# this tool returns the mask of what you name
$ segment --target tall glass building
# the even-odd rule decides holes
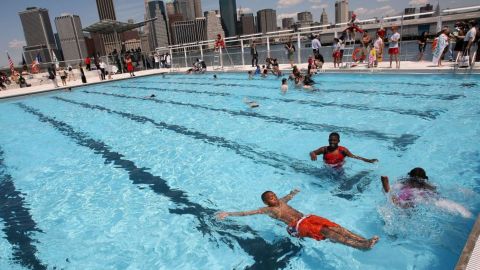
[[[232,36],[236,36],[237,34],[236,28],[237,20],[237,15],[236,0],[219,0],[222,25],[225,31],[225,34],[227,37]]]

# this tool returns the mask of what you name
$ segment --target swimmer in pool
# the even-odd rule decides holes
[[[286,93],[288,90],[288,86],[287,79],[285,78],[283,78],[282,81],[281,89],[282,93]]]
[[[215,80],[217,80],[217,75],[215,73],[213,76],[214,81]]]
[[[156,95],[154,94],[152,94],[149,96],[142,97],[145,99],[151,99],[156,97]]]
[[[378,159],[370,159],[364,158],[360,156],[354,155],[345,147],[338,145],[340,141],[340,134],[334,132],[329,135],[329,145],[321,147],[311,152],[310,153],[310,157],[312,161],[316,161],[318,155],[323,155],[324,163],[331,167],[336,168],[340,168],[344,163],[345,157],[348,157],[361,160],[365,162],[372,163],[378,162]]]
[[[416,204],[421,203],[432,203],[439,208],[453,213],[457,213],[466,218],[470,218],[473,214],[461,205],[455,202],[439,197],[435,186],[430,183],[424,169],[418,167],[413,169],[408,173],[408,177],[403,179],[394,185],[395,192],[392,192],[391,199],[394,204],[402,208],[410,208],[415,207]],[[381,176],[383,190],[387,193],[391,192],[388,176]]]
[[[287,224],[287,231],[291,236],[300,238],[307,237],[312,238],[318,241],[326,239],[352,247],[365,250],[370,249],[378,242],[379,238],[375,236],[370,239],[367,239],[352,232],[329,220],[319,216],[313,215],[305,215],[287,204],[300,190],[295,189],[282,198],[278,199],[275,193],[271,191],[264,192],[261,196],[262,200],[267,206],[252,211],[230,212],[221,212],[217,214],[217,218],[223,219],[229,216],[244,216],[261,214],[265,214],[273,218],[281,221]]]
[[[259,107],[259,105],[256,101],[250,100],[249,100],[246,98],[244,98],[243,102],[249,106],[250,108],[254,108]]]

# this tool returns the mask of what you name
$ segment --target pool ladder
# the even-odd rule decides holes
[[[214,54],[213,60],[212,64],[213,70],[224,70],[223,59],[223,49],[221,48],[219,48],[218,52]],[[224,48],[226,55],[227,55],[233,70],[237,70],[237,67],[234,65],[233,60],[228,52],[229,51],[225,48]],[[218,66],[216,69],[215,66]]]

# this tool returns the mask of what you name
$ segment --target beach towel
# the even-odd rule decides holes
[[[448,45],[448,37],[444,34],[442,33],[438,38],[437,44],[434,51],[433,52],[433,57],[432,61],[434,65],[438,65],[438,63],[440,59],[442,56],[443,52]]]

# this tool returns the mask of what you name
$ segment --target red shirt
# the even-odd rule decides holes
[[[342,146],[338,146],[338,148],[331,152],[326,152],[323,154],[323,158],[325,163],[334,167],[343,165],[345,157],[347,156],[346,152],[348,149]],[[325,151],[329,151],[327,147]]]

